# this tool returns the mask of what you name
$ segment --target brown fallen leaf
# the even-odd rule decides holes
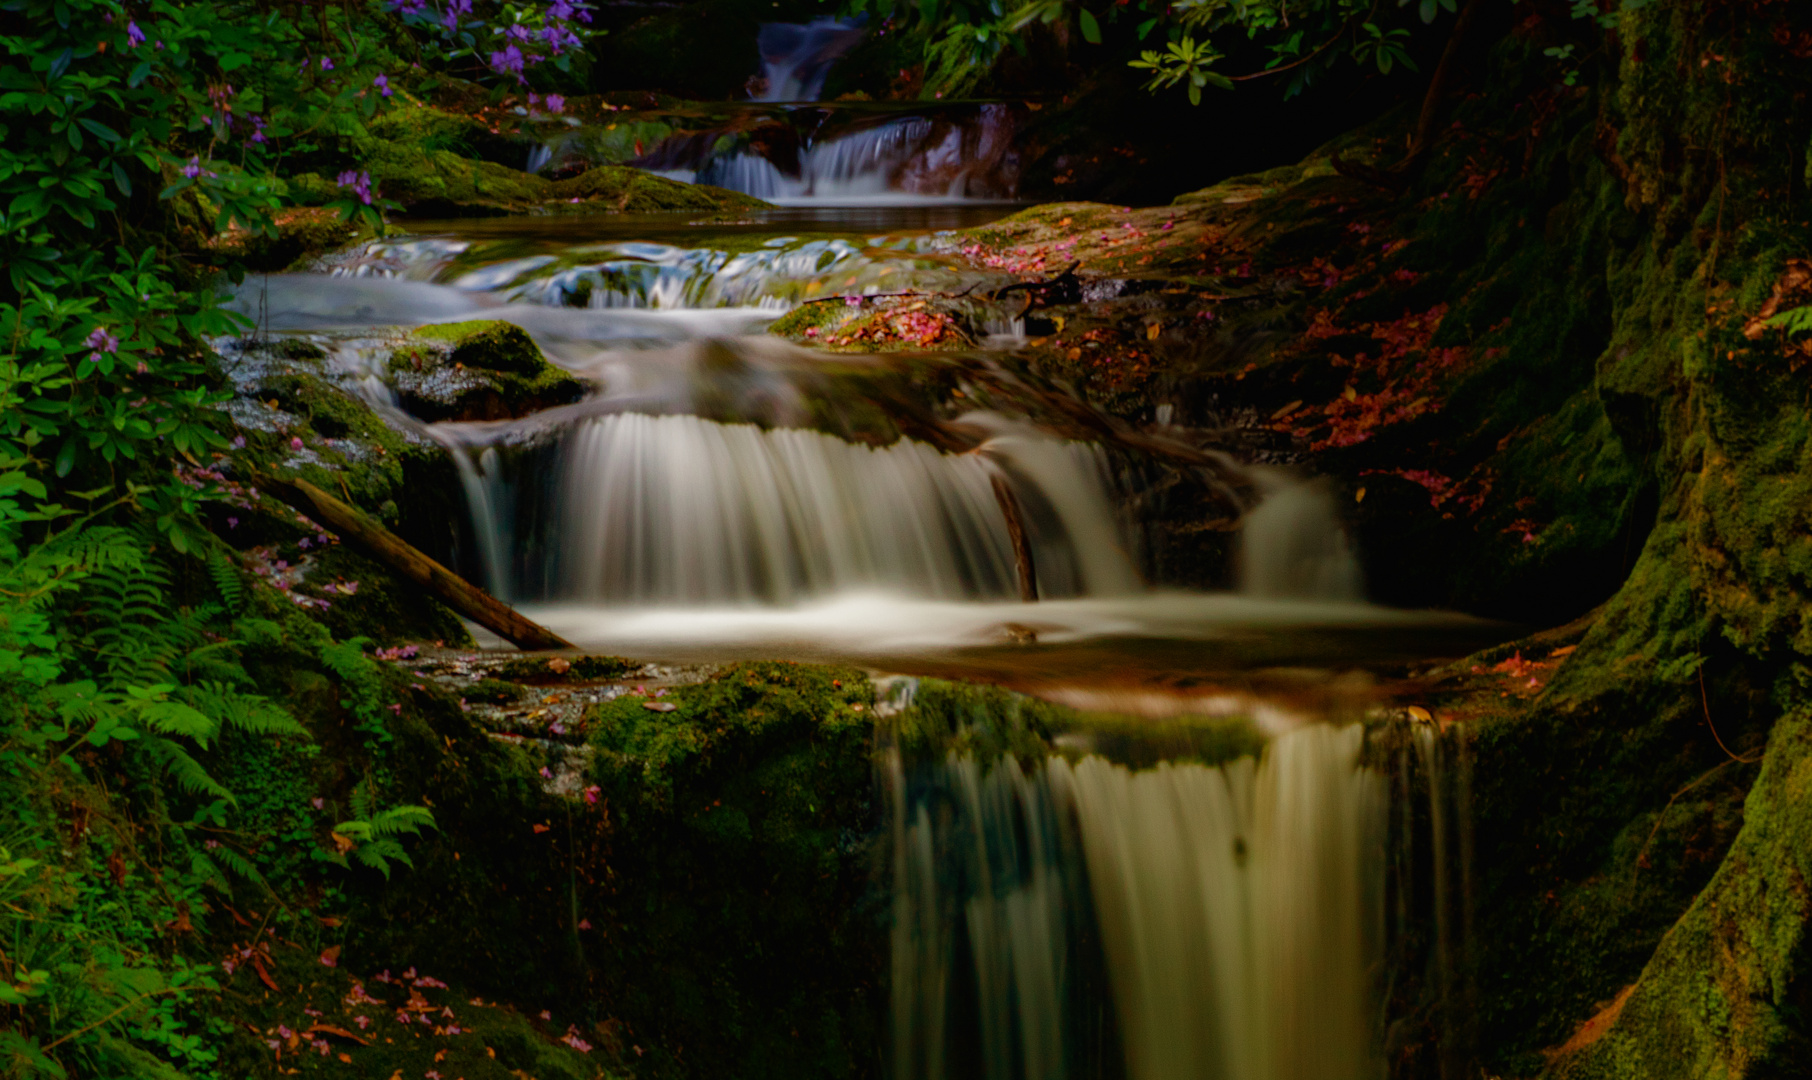
[[[1567,656],[1576,650],[1578,646],[1576,644],[1558,648],[1549,654],[1549,658],[1552,659]]]
[[[1406,710],[1411,719],[1421,722],[1426,723],[1432,722],[1433,718],[1431,713],[1425,708],[1418,706],[1409,706]]]
[[[317,1023],[304,1030],[302,1035],[325,1034],[349,1040],[363,1046],[371,1045],[367,1040],[344,1028],[337,1026]]]
[[[269,989],[281,993],[281,989],[276,983],[266,968],[260,955],[254,951],[251,958],[252,965],[257,976]]]
[[[572,666],[570,662],[560,657],[556,657],[549,660],[546,665],[549,670],[557,674],[564,674],[568,672]]]
[[[675,711],[678,707],[672,703],[661,701],[646,701],[641,705],[646,710],[664,713]]]
[[[533,824],[532,829],[535,834],[540,834],[549,831],[551,827],[544,824]]]

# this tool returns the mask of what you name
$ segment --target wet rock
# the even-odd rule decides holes
[[[412,332],[409,343],[394,352],[389,362],[395,388],[404,407],[413,415],[427,421],[511,419],[581,399],[587,384],[549,363],[524,330],[508,322],[482,321],[427,325]]]

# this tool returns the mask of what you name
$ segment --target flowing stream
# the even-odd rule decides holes
[[[455,551],[437,553],[582,647],[655,659],[838,658],[897,672],[967,676],[1029,689],[1053,700],[1128,717],[1235,717],[1269,737],[1260,755],[1131,763],[1083,744],[1039,762],[967,756],[890,770],[893,899],[891,1070],[896,1079],[1225,1078],[1229,1080],[1357,1080],[1381,1075],[1378,969],[1384,946],[1385,785],[1364,759],[1361,717],[1374,699],[1368,662],[1469,651],[1485,631],[1461,619],[1367,605],[1359,565],[1329,490],[1284,470],[1243,470],[1254,497],[1233,555],[1234,590],[1196,593],[1144,580],[1126,453],[1065,437],[1028,412],[979,407],[939,420],[969,448],[859,431],[872,379],[1009,357],[1020,339],[1011,317],[980,302],[968,314],[979,338],[975,357],[837,357],[762,334],[766,324],[808,298],[1004,282],[955,259],[940,230],[999,210],[930,218],[923,208],[757,215],[733,225],[625,218],[464,222],[364,245],[324,261],[318,272],[249,279],[234,301],[268,333],[320,343],[346,385],[393,425],[446,449],[460,482],[466,515]],[[414,325],[493,318],[517,324],[586,389],[579,399],[503,420],[425,420],[388,361]]]

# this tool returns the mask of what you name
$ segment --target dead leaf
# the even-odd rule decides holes
[[[331,838],[339,854],[346,854],[355,848],[357,843],[350,838],[336,832],[332,832]]]
[[[540,834],[549,831],[551,826],[537,823],[532,826],[533,833]]]
[[[1411,719],[1424,723],[1430,723],[1433,719],[1432,714],[1425,708],[1418,706],[1409,706],[1406,711]]]
[[[571,663],[563,658],[556,657],[549,660],[546,665],[549,670],[557,674],[564,674],[568,672],[572,666]]]
[[[254,952],[251,958],[253,968],[260,980],[271,990],[281,993],[281,989],[276,983],[264,965],[261,955]]]
[[[1303,403],[1299,398],[1283,406],[1270,415],[1272,420],[1279,420],[1301,407]]]
[[[304,1030],[302,1034],[306,1035],[319,1034],[325,1034],[349,1040],[363,1046],[370,1045],[368,1041],[360,1036],[344,1028],[337,1026],[317,1023]]]
[[[1362,503],[1366,494],[1366,488],[1362,486],[1357,489],[1355,496],[1355,503]]]
[[[664,713],[675,711],[678,707],[674,704],[662,701],[646,701],[641,705],[646,710]]]
[[[338,1059],[343,1063],[350,1064],[352,1063],[352,1059],[348,1053],[341,1052],[337,1054]]]
[[[323,949],[319,958],[321,963],[325,966],[332,967],[337,966],[337,961],[343,946],[335,945]]]
[[[1549,654],[1549,658],[1552,659],[1566,656],[1572,653],[1578,648],[1577,644],[1558,648]]]

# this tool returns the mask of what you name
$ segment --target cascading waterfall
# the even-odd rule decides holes
[[[879,590],[928,598],[961,599],[1015,595],[1017,574],[1011,538],[993,487],[994,466],[982,455],[949,455],[908,439],[877,449],[806,430],[715,423],[694,417],[621,414],[586,421],[569,438],[563,500],[564,578],[576,598],[620,604],[780,603],[851,590]],[[1063,558],[1061,536],[1046,541],[1051,566],[1081,565],[1084,589],[1131,575],[1130,565],[1113,568],[1112,553]],[[1088,475],[1075,469],[1070,487],[1086,487]],[[1045,483],[1040,489],[1063,491],[1062,484]]]
[[[929,1080],[971,1070],[989,1080],[1043,1080],[1122,1073],[1098,1060],[1115,1040],[1096,1017],[1108,1007],[1090,985],[1090,969],[1105,970],[1123,1073],[1132,1080],[1363,1080],[1383,1075],[1373,1030],[1376,968],[1383,955],[1384,784],[1358,761],[1364,730],[1312,725],[1273,739],[1259,762],[1247,757],[1224,765],[1168,764],[1137,772],[1092,756],[1075,765],[1056,757],[1030,774],[1009,759],[989,770],[961,757],[913,776],[893,766],[895,871],[893,1027],[895,1080]]]
[[[1248,471],[1262,494],[1261,502],[1245,516],[1239,543],[1239,578],[1243,594],[1272,599],[1308,599],[1347,602],[1363,601],[1364,593],[1361,569],[1343,530],[1331,493],[1323,482],[1301,479],[1279,469],[1255,468]]]

